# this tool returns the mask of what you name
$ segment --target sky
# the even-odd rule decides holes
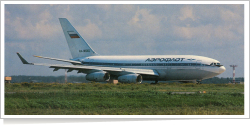
[[[236,69],[236,77],[244,77],[244,4],[234,4],[119,4],[47,4],[5,4],[4,15],[5,39],[4,44],[5,60],[5,76],[17,75],[52,76],[64,75],[65,70],[60,70],[53,73],[53,69],[43,66],[37,66],[23,65],[16,54],[18,51],[28,62],[60,64],[66,64],[60,62],[37,58],[32,56],[35,55],[57,58],[68,59],[72,58],[58,18],[67,18],[80,34],[97,53],[101,55],[196,55],[208,57],[218,60],[225,66],[226,71],[217,77],[232,77],[234,71],[229,65],[239,65]],[[77,75],[76,70],[67,75]]]

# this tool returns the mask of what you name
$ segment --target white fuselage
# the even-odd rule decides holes
[[[159,75],[158,77],[154,76],[147,75],[143,75],[143,79],[146,80],[169,80],[186,81],[201,80],[213,77],[222,73],[225,71],[225,67],[221,65],[219,61],[211,58],[201,56],[187,55],[147,55],[143,56],[91,56],[83,58],[78,58],[73,60],[81,61],[83,65],[97,66],[114,67],[125,68],[148,69],[152,69],[156,71]],[[114,75],[120,75],[118,74],[111,74]]]

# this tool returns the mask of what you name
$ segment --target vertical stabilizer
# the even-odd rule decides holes
[[[97,55],[97,54],[85,41],[76,30],[70,23],[66,18],[59,18],[59,20],[61,24],[64,34],[68,44],[69,48],[71,52],[72,57],[75,58],[91,56]]]

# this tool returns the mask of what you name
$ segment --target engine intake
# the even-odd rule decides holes
[[[138,74],[129,74],[127,75],[123,75],[118,77],[118,81],[124,83],[141,83],[142,81],[142,76]]]
[[[110,74],[106,72],[96,72],[92,73],[86,75],[86,80],[92,81],[99,82],[109,81],[110,77]]]

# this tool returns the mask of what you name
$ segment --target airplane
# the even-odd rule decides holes
[[[151,84],[155,84],[159,81],[169,81],[190,82],[201,83],[201,80],[208,79],[223,73],[226,69],[219,61],[214,59],[202,56],[190,55],[114,55],[102,56],[95,52],[90,46],[81,36],[77,31],[66,18],[59,18],[60,23],[70,51],[73,58],[68,60],[48,57],[38,56],[34,55],[34,57],[72,63],[68,65],[62,64],[52,64],[30,63],[27,61],[17,52],[18,57],[19,57],[23,64],[36,65],[49,66],[49,68],[54,68],[53,72],[62,69],[66,69],[68,73],[74,70],[78,73],[82,73],[86,74],[86,80],[91,81],[100,82],[104,82],[112,80],[117,80],[122,83],[142,83],[143,80],[152,81],[156,81]]]

